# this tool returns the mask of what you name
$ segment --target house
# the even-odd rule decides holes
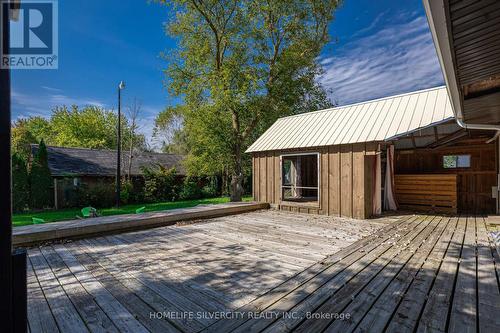
[[[67,206],[73,189],[84,184],[89,188],[97,186],[101,184],[114,184],[116,176],[116,158],[117,154],[116,150],[110,150],[79,148],[74,148],[47,146],[48,160],[48,165],[52,176],[54,180],[54,201],[56,208]],[[142,182],[142,168],[160,165],[169,169],[175,167],[179,177],[185,176],[185,170],[182,164],[183,156],[172,154],[148,152],[143,152],[133,155],[130,171],[131,180],[135,182]],[[121,171],[123,176],[128,175],[129,169],[129,160],[127,152],[123,152],[122,155]],[[38,152],[38,145],[31,145],[32,157]]]
[[[497,184],[498,144],[495,132],[488,130],[478,130],[460,127],[456,122],[446,87],[439,87],[340,107],[291,116],[279,119],[246,151],[252,154],[253,168],[253,196],[256,201],[267,202],[282,210],[359,218],[367,218],[381,213],[383,209],[406,209],[454,213],[464,211],[495,212],[497,204],[491,191]]]

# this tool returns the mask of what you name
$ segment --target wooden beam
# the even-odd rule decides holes
[[[476,82],[463,86],[464,99],[468,99],[500,91],[500,74],[491,77],[485,80],[480,81]]]
[[[467,131],[463,129],[460,129],[450,134],[445,136],[440,139],[425,146],[425,148],[432,148],[436,147],[441,146],[455,140],[467,135]]]
[[[413,148],[415,148],[416,150],[417,147],[414,135],[412,132],[411,137]]]

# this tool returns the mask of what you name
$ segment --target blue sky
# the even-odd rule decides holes
[[[160,52],[175,48],[175,41],[164,34],[163,25],[170,15],[166,7],[143,0],[89,0],[83,1],[59,0],[59,70],[13,70],[12,75],[12,94],[13,118],[41,115],[48,116],[55,105],[80,105],[93,104],[116,109],[116,88],[120,80],[124,80],[127,86],[123,94],[123,101],[126,106],[134,97],[142,101],[141,129],[147,136],[151,135],[155,115],[166,106],[178,102],[175,98],[170,97],[164,87],[162,69],[166,67],[167,61],[159,57]],[[321,59],[325,72],[318,80],[331,91],[331,98],[341,105],[441,85],[443,81],[421,0],[346,0],[344,4],[335,14],[336,18],[329,28],[333,40],[323,51]]]

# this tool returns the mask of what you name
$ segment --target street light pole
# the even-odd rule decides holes
[[[121,181],[121,90],[125,89],[125,84],[122,80],[118,87],[118,112],[117,135],[117,157],[116,180],[116,207],[119,208],[120,206]]]

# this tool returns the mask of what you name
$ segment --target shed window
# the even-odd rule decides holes
[[[318,154],[305,154],[301,155],[288,155],[282,156],[282,200],[286,201],[307,202],[313,202],[318,201],[319,188],[318,187],[319,181]]]
[[[469,155],[446,155],[444,156],[443,157],[443,167],[448,169],[459,168],[469,168],[471,164],[471,156]]]

